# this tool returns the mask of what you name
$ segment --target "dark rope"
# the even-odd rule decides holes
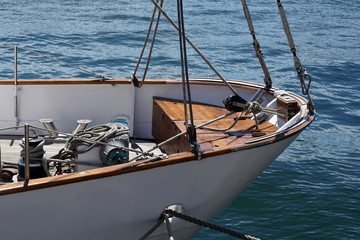
[[[170,209],[165,209],[163,213],[164,214],[168,214],[169,216],[173,216],[198,225],[204,227],[220,232],[245,240],[261,240],[258,238],[254,237],[237,232],[230,229],[226,228],[207,222],[201,220],[172,210]]]

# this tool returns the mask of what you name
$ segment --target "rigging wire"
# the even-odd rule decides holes
[[[203,60],[212,70],[223,82],[230,90],[234,95],[239,96],[237,92],[235,90],[229,83],[216,69],[209,61],[201,52],[190,40],[185,34],[184,40],[185,39],[186,40],[188,44],[192,47]],[[170,23],[177,31],[179,31],[179,27],[178,26],[168,15],[158,3],[154,0],[150,0],[155,6]]]
[[[234,127],[239,120],[240,120],[242,116],[245,111],[246,110],[242,111],[235,119],[234,117],[234,121],[229,127],[221,129],[222,128],[215,128],[203,126],[197,128],[202,129],[214,131],[227,131]]]
[[[183,4],[182,0],[177,0],[178,20],[179,32],[178,30],[179,36],[179,42],[181,62],[181,68],[183,87],[183,97],[184,105],[185,121],[187,132],[188,141],[192,146],[196,141],[196,130],[194,124],[192,107],[192,103],[190,87],[187,59],[186,45],[185,32],[184,19],[183,8]],[[187,105],[189,106],[190,125],[189,127],[188,120],[187,109]]]
[[[160,10],[158,14],[156,25],[154,30],[153,37],[147,60],[146,66],[144,70],[143,76],[140,85],[136,76],[136,74],[138,69],[144,53],[146,48],[147,43],[150,36],[151,31],[155,16],[157,9],[156,5],[155,7],[154,5],[154,9],[150,23],[147,35],[145,40],[144,45],[139,58],[136,66],[132,76],[132,80],[135,86],[139,88],[142,86],[145,80],[149,66],[151,57],[152,56],[152,52],[154,45],[158,27],[160,19],[161,14]],[[163,5],[163,1],[165,0],[161,0],[160,6],[162,7]],[[159,0],[157,0],[158,3]]]
[[[308,99],[308,103],[307,105],[310,112],[314,113],[315,109],[315,108],[310,95],[309,90],[311,83],[311,79],[312,81],[311,75],[306,72],[306,69],[303,68],[299,59],[296,54],[296,50],[295,46],[290,30],[283,6],[281,0],[277,0],[277,3],[283,26],[290,48],[294,58],[294,63],[300,82],[302,90],[302,95],[307,95]],[[306,78],[308,78],[308,84],[304,83]]]
[[[247,20],[250,32],[253,38],[253,43],[254,49],[258,58],[263,71],[265,76],[264,78],[265,86],[266,84],[266,89],[269,90],[272,86],[272,82],[270,74],[267,67],[264,59],[263,54],[260,48],[260,45],[256,38],[254,29],[250,15],[250,13],[247,5],[246,0],[242,0],[243,9]]]

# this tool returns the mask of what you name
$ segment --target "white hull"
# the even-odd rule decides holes
[[[185,212],[203,220],[208,220],[215,216],[237,197],[297,136],[294,136],[285,140],[271,144],[218,156],[182,163],[104,178],[25,192],[1,196],[0,200],[1,206],[7,206],[2,209],[2,216],[9,216],[0,226],[1,235],[3,239],[27,239],[30,235],[32,239],[65,239],[94,239],[138,239],[154,225],[164,208],[173,204],[184,204]],[[177,219],[172,225],[175,239],[187,239],[198,230],[197,226]],[[162,226],[148,239],[168,239],[166,229]]]

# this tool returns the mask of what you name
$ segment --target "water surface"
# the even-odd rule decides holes
[[[360,239],[360,162],[359,146],[360,124],[360,47],[360,0],[342,1],[300,0],[295,1],[283,1],[298,53],[303,65],[313,77],[311,91],[317,110],[317,119],[236,201],[211,222],[264,239]],[[32,49],[108,77],[127,78],[132,74],[144,40],[153,7],[149,1],[61,0],[48,1],[2,0],[0,7],[1,20],[0,45],[15,45]],[[252,46],[252,41],[240,2],[234,0],[190,1],[185,1],[186,33],[224,77],[237,80],[244,80],[262,83],[263,75]],[[300,87],[293,65],[292,55],[287,44],[275,1],[259,0],[249,0],[248,4],[253,20],[256,35],[259,41],[275,87],[284,88],[300,94]],[[172,26],[162,18],[148,78],[180,77],[177,35]],[[93,76],[23,51],[19,50],[19,79],[48,78],[92,78]],[[193,51],[188,49],[190,77],[216,77]],[[0,79],[13,79],[13,49],[0,49]],[[210,230],[202,230],[192,239],[234,239]],[[166,1],[164,7],[172,18],[176,20],[174,1]]]

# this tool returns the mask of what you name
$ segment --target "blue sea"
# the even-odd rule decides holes
[[[290,1],[282,0],[300,60],[312,77],[310,92],[317,110],[317,120],[264,172],[225,210],[211,222],[263,239],[360,239],[360,46],[360,0],[313,1],[305,0]],[[0,0],[0,45],[15,45],[34,50],[69,63],[109,77],[120,78],[129,78],[133,72],[145,38],[153,8],[150,0],[52,0]],[[187,35],[225,78],[263,83],[263,74],[252,45],[252,40],[240,1],[236,0],[185,0],[184,18]],[[300,86],[293,64],[293,59],[283,29],[275,0],[249,0],[248,4],[256,34],[272,78],[274,87],[283,88],[301,94]],[[180,77],[178,42],[178,34],[162,16],[148,74],[149,78]],[[18,54],[18,79],[77,78],[94,78],[88,74],[19,49]],[[190,47],[188,45],[189,77],[216,77]],[[13,79],[13,49],[0,48],[0,79]],[[196,240],[213,239],[235,239],[204,228],[192,238]],[[164,1],[164,8],[175,21],[176,1]],[[137,74],[142,77],[143,64]]]

